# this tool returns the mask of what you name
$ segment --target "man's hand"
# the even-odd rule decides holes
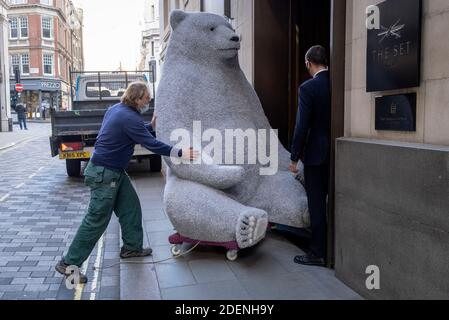
[[[289,166],[289,170],[293,173],[295,173],[295,174],[299,172],[297,168],[298,163],[293,161],[292,160]]]
[[[153,114],[153,117],[151,121],[151,125],[153,129],[153,131],[156,131],[156,122],[157,118],[156,114]]]
[[[193,161],[199,158],[199,153],[197,150],[193,150],[193,148],[185,148],[187,149],[182,149],[182,159],[184,160]]]

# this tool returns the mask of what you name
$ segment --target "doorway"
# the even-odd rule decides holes
[[[254,86],[270,123],[273,128],[278,129],[279,139],[286,149],[290,150],[295,125],[298,106],[298,87],[310,77],[305,66],[304,56],[311,46],[319,44],[326,48],[330,64],[332,95],[332,145],[336,138],[343,136],[344,128],[344,74],[345,22],[346,0],[256,0],[254,4]],[[328,256],[329,266],[333,265],[334,231],[334,217],[333,212],[334,204],[334,160],[335,150],[332,146],[330,188],[329,194],[328,235]]]
[[[302,83],[310,78],[304,63],[304,55],[310,47],[317,44],[324,46],[328,53],[330,48],[331,0],[256,0],[254,4],[254,83],[256,91],[260,98],[266,114],[273,128],[278,129],[281,142],[289,151],[295,125],[298,102],[297,90]]]

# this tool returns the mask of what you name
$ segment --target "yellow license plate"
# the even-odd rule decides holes
[[[90,158],[90,152],[62,152],[59,154],[59,158],[62,159],[86,159]]]

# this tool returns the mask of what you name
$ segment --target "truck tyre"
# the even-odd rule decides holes
[[[81,160],[66,159],[66,167],[67,175],[70,177],[78,177],[80,176],[81,168]]]
[[[150,171],[153,172],[160,172],[162,167],[161,158],[161,156],[155,155],[154,155],[149,158],[150,164]]]

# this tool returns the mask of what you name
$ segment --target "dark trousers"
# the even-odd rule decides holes
[[[21,129],[27,129],[26,118],[19,118],[18,120],[20,128]]]
[[[326,258],[327,232],[327,201],[329,178],[329,164],[316,166],[305,166],[304,172],[305,178],[305,187],[308,200],[308,204],[311,222],[311,229],[312,233],[311,237],[310,246],[311,252],[316,256],[320,258]]]

